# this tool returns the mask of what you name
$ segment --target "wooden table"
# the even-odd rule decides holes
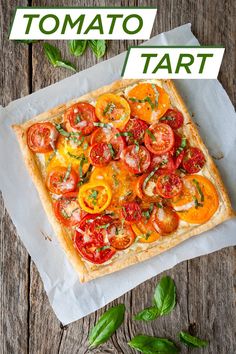
[[[114,304],[125,303],[128,314],[123,325],[107,343],[93,352],[98,353],[127,354],[135,352],[125,344],[134,334],[143,333],[177,339],[176,334],[183,329],[210,340],[210,345],[205,349],[196,350],[197,353],[228,354],[236,353],[234,276],[235,268],[235,248],[231,247],[212,254],[181,263],[165,273],[173,277],[178,288],[178,303],[176,309],[170,315],[149,323],[136,322],[131,320],[132,315],[145,306],[149,305],[155,285],[162,275],[154,277],[113,302]],[[29,46],[12,42],[7,39],[9,25],[16,5],[44,6],[50,3],[50,6],[85,6],[107,6],[158,6],[158,11],[152,34],[157,34],[185,23],[191,22],[193,31],[202,45],[220,44],[225,46],[226,50],[221,70],[220,79],[230,98],[235,103],[235,89],[233,85],[235,76],[235,1],[180,0],[140,1],[136,0],[124,1],[29,1],[25,0],[19,1],[1,1],[1,95],[1,104],[6,105],[12,100],[22,97],[71,75],[69,71],[53,68],[44,57],[42,47],[40,43]],[[55,354],[92,353],[88,348],[87,338],[89,330],[105,308],[70,325],[63,327],[53,313],[44,290],[38,271],[20,240],[1,199],[0,204],[1,245],[0,300],[0,353],[7,354]],[[130,41],[113,41],[108,44],[106,59],[125,51],[129,45],[138,43]],[[84,56],[74,61],[80,71],[98,62],[89,50]],[[69,57],[66,42],[57,42],[64,56]],[[182,353],[195,352],[183,347]]]

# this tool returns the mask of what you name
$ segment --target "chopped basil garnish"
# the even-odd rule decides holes
[[[152,84],[152,87],[154,91],[155,95],[155,107],[159,106],[158,105],[159,95],[159,91],[157,89],[155,84]]]
[[[204,202],[204,195],[198,181],[195,179],[193,179],[193,181],[195,184],[200,196],[200,201],[203,202]]]
[[[112,127],[108,124],[100,122],[94,122],[93,125],[99,127],[107,128],[111,129]]]
[[[98,191],[96,190],[92,190],[90,195],[87,197],[92,200],[92,204],[95,205],[96,205],[97,201]]]
[[[88,145],[89,146],[87,142],[86,141],[83,145],[83,149],[84,151],[88,149]]]
[[[148,134],[152,141],[156,141],[156,139],[153,133],[148,129],[146,131],[147,135]]]
[[[137,154],[139,151],[139,145],[138,141],[134,141],[135,146],[136,144],[135,151]]]
[[[113,112],[116,107],[114,103],[110,102],[109,102],[105,108],[103,112],[103,115],[109,114]]]
[[[103,225],[98,225],[98,227],[96,228],[101,229],[106,229],[112,224],[108,223]]]
[[[101,252],[102,251],[110,248],[110,246],[106,245],[101,247],[100,247],[96,249],[96,252]]]
[[[156,166],[145,179],[143,183],[143,188],[146,188],[146,186],[151,177],[154,175],[157,170],[158,170],[159,166]]]
[[[162,117],[158,120],[161,121],[172,121],[176,118],[169,116],[165,116],[163,117]]]
[[[55,149],[50,155],[46,163],[46,168],[52,160],[56,155],[57,154],[57,150]]]
[[[187,140],[184,136],[181,141],[181,143],[179,147],[176,151],[176,156],[177,156],[186,148],[187,142]]]
[[[123,137],[131,136],[129,137],[133,136],[133,133],[132,132],[120,132],[114,135],[117,137],[121,136],[125,136]]]
[[[196,210],[198,207],[203,207],[203,204],[198,201],[197,197],[193,196],[193,198]]]
[[[71,171],[71,169],[72,165],[70,164],[69,164],[64,178],[63,182],[66,182],[68,179],[70,175]]]
[[[68,137],[70,137],[70,133],[65,130],[62,128],[61,124],[56,123],[55,126],[58,132],[62,135]]]
[[[82,120],[80,115],[78,113],[76,116],[76,123],[80,123],[81,121]]]
[[[132,102],[141,103],[147,103],[145,102],[149,103],[153,111],[155,108],[155,104],[154,104],[149,96],[148,96],[143,99],[139,99],[132,97],[128,99]]]
[[[115,186],[118,186],[119,184],[119,182],[117,178],[117,174],[113,174],[112,176]]]
[[[113,148],[112,144],[108,143],[108,147],[112,157],[113,159],[115,156],[115,152]]]
[[[60,211],[62,216],[66,219],[69,219],[70,217],[64,209],[63,209]]]
[[[147,219],[149,219],[151,217],[151,213],[152,213],[154,207],[154,203],[151,203],[149,209],[142,212],[142,216],[143,216]]]

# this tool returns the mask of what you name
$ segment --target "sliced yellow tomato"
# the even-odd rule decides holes
[[[56,150],[55,152],[45,154],[45,162],[47,171],[48,171],[57,166],[68,166],[70,163],[72,167],[78,174],[78,175],[86,173],[89,167],[88,156],[88,143],[87,138],[82,139],[82,144],[78,145],[78,141],[80,144],[80,140],[75,136],[74,140],[67,140],[65,136],[60,136],[57,143]]]
[[[130,107],[128,103],[124,98],[114,94],[104,94],[98,98],[95,109],[96,115],[99,120],[104,123],[112,123],[114,127],[119,128],[121,128],[125,126],[130,117]]]
[[[219,200],[217,190],[209,179],[200,175],[188,175],[183,178],[183,189],[180,195],[172,200],[171,204],[178,214],[181,219],[189,223],[198,224],[202,224],[208,221],[214,214],[217,210],[219,205]]]
[[[131,111],[131,115],[135,117],[139,118],[151,124],[155,122],[164,115],[167,110],[169,109],[170,105],[170,100],[168,95],[164,89],[154,84],[148,83],[142,83],[137,85],[129,91],[127,97],[130,105]]]
[[[78,195],[78,199],[80,207],[85,211],[91,214],[100,213],[106,209],[109,205],[111,201],[112,193],[112,192],[108,184],[104,182],[95,181],[83,185],[80,187]]]
[[[154,228],[149,221],[147,224],[140,222],[136,224],[132,224],[131,226],[134,232],[138,238],[138,242],[145,243],[150,243],[154,242],[160,238],[160,234],[156,232]]]
[[[119,205],[124,202],[131,201],[135,198],[136,195],[135,190],[135,186],[137,177],[136,177],[125,168],[122,161],[115,161],[104,167],[95,167],[91,175],[90,181],[105,181],[110,187],[113,193],[111,203],[109,207],[109,211],[110,209],[114,210],[116,206],[119,209]]]

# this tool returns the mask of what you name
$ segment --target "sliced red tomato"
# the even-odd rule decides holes
[[[152,215],[152,221],[154,228],[155,226],[156,231],[163,235],[172,233],[177,230],[179,223],[179,217],[177,213],[170,207],[166,207],[159,208],[155,207],[154,213]]]
[[[199,148],[195,147],[188,147],[190,148],[186,149],[184,154],[182,163],[183,167],[188,173],[192,174],[196,173],[200,171],[204,165],[206,161],[205,157],[203,153]]]
[[[96,143],[90,147],[89,153],[89,157],[90,163],[94,166],[103,166],[108,164],[112,159],[112,154],[108,144],[106,143]]]
[[[106,226],[111,220],[110,216],[90,215],[86,215],[79,224],[75,232],[74,239],[74,245],[82,257],[94,264],[101,264],[107,261],[112,258],[116,251],[110,244],[105,241],[104,236],[104,231]]]
[[[135,235],[131,227],[131,226],[126,223],[123,223],[119,220],[115,220],[106,230],[106,236],[108,237],[110,245],[116,249],[117,250],[122,250],[127,248],[132,245],[135,239]]]
[[[110,127],[104,127],[102,128],[98,128],[93,132],[91,136],[91,140],[90,140],[92,145],[96,143],[104,142],[108,144],[111,144],[110,150],[112,154],[112,158],[117,161],[120,157],[121,153],[125,146],[125,144],[124,140],[122,136],[119,136],[119,132],[117,129]]]
[[[137,195],[142,201],[147,202],[157,202],[161,199],[158,193],[156,188],[156,184],[158,176],[157,172],[150,177],[150,174],[144,174],[139,177],[137,181],[136,187],[136,191]]]
[[[36,123],[29,127],[28,131],[27,132],[27,142],[28,146],[33,152],[38,153],[46,153],[52,151],[55,147],[55,143],[58,137],[58,133],[56,129],[52,123],[48,122],[45,122],[41,123]]]
[[[182,113],[176,109],[168,109],[164,115],[164,116],[160,118],[160,121],[163,123],[167,124],[174,130],[178,129],[182,126],[184,122],[184,118]]]
[[[168,153],[161,155],[157,155],[153,154],[148,172],[150,171],[150,172],[154,170],[156,168],[158,168],[157,173],[160,174],[166,174],[174,172],[176,168],[175,165],[174,161],[170,153]]]
[[[136,118],[133,118],[128,121],[124,128],[124,132],[125,132],[129,133],[125,137],[126,143],[129,145],[136,143],[140,144],[144,142],[144,137],[145,133],[148,128],[148,124],[144,121],[140,119]]]
[[[68,108],[64,114],[64,120],[66,123],[66,127],[68,131],[77,131],[81,132],[82,135],[89,135],[95,128],[93,123],[97,121],[98,120],[95,113],[95,108],[90,104],[86,102],[79,102]]]
[[[53,168],[49,171],[49,172],[46,178],[46,185],[50,192],[54,193],[55,194],[62,194],[67,192],[71,192],[76,190],[78,179],[76,172],[72,169],[64,167],[58,166]]]
[[[180,194],[182,190],[183,184],[182,180],[181,179],[178,175],[174,174],[167,174],[165,175],[160,175],[157,180],[157,185],[156,185],[158,193],[164,198],[172,198]]]
[[[157,155],[162,155],[166,153],[172,149],[174,145],[174,134],[172,129],[169,125],[162,123],[153,123],[146,132],[144,142],[145,140],[145,146],[146,146],[148,150]]]
[[[137,222],[141,220],[142,218],[142,212],[140,207],[138,203],[134,202],[128,202],[122,205],[122,215],[127,222],[130,223]]]
[[[76,225],[80,222],[82,218],[85,214],[81,209],[77,201],[77,197],[78,193],[76,192],[68,192],[70,193],[65,193],[61,198],[56,201],[54,205],[54,209],[55,215],[59,221],[59,222],[68,227],[70,227]]]
[[[148,150],[144,147],[142,146],[130,145],[126,148],[125,148],[122,154],[122,159],[123,157],[124,162],[130,171],[135,174],[141,173],[145,172],[148,168],[150,164],[150,154]]]

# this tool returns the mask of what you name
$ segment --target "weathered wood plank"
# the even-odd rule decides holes
[[[27,353],[28,349],[28,283],[29,257],[26,250],[17,236],[16,231],[4,206],[2,197],[0,194],[0,310],[0,353]],[[28,84],[29,75],[28,68],[28,47],[20,44],[13,43],[8,40],[8,32],[14,9],[18,1],[12,1],[10,2],[1,2],[0,5],[0,68],[0,104],[4,106],[13,100],[29,93]],[[27,5],[27,1],[22,1],[21,5]]]

